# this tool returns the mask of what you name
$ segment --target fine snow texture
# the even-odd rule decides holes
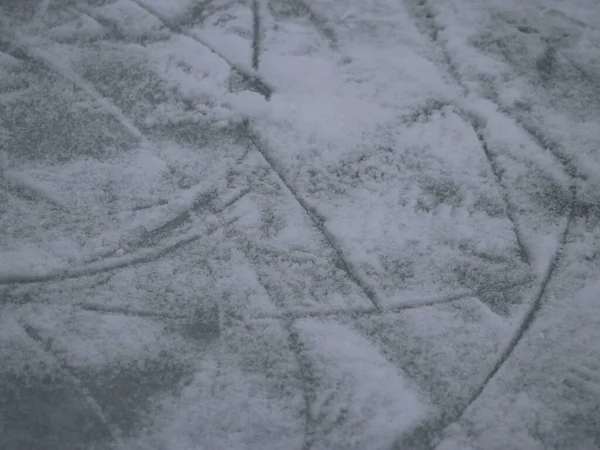
[[[463,450],[600,449],[600,365],[597,300],[600,266],[600,95],[600,10],[594,0],[575,0],[567,7],[557,0],[510,1],[456,0],[88,0],[2,1],[0,11],[0,447],[14,449],[177,450],[210,449],[342,449]]]

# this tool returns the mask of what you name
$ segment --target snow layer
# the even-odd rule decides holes
[[[441,0],[208,1],[106,0],[83,3],[29,0],[2,4],[0,26],[0,385],[0,448],[86,448],[157,449],[386,449],[410,444],[417,448],[470,449],[598,448],[598,364],[595,301],[600,243],[598,212],[598,10],[591,0],[571,1],[568,12],[558,1],[508,2]],[[39,413],[53,419],[42,427]]]

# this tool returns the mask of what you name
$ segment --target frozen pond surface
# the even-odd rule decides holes
[[[176,450],[210,449],[386,450],[600,450],[600,5],[594,0],[530,0],[116,0],[7,0],[0,2],[0,449]]]

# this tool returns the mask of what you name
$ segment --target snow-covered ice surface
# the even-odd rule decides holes
[[[15,449],[435,449],[600,449],[600,276],[600,7],[595,0],[558,1],[410,0],[89,0],[0,1],[0,448]]]

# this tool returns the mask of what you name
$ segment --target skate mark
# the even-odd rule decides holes
[[[318,14],[304,1],[299,1],[299,7],[303,9],[306,13],[310,21],[318,32],[327,39],[330,46],[333,50],[338,50],[338,39],[336,34],[334,30],[329,25],[327,19],[326,19]]]
[[[194,197],[193,201],[170,219],[164,220],[162,224],[155,227],[142,233],[127,245],[129,248],[136,247],[157,245],[161,241],[169,235],[186,224],[193,222],[193,213],[205,210],[211,210],[212,197],[214,197],[214,191],[209,190],[200,190]]]
[[[68,279],[91,275],[102,272],[125,267],[132,265],[149,262],[186,244],[192,242],[202,236],[195,236],[185,236],[179,241],[161,248],[122,258],[114,258],[112,262],[92,264],[80,269],[63,269],[57,272],[27,275],[16,273],[0,273],[0,284],[29,283]],[[147,139],[137,128],[119,109],[76,74],[67,68],[60,65],[52,60],[51,56],[42,51],[29,46],[16,34],[16,44],[7,41],[11,49],[17,49],[27,60],[57,73],[77,86],[93,98],[125,128],[134,137],[143,141]],[[176,217],[164,224],[152,230],[147,231],[133,242],[133,246],[139,246],[145,243],[158,240],[190,220],[191,215],[189,210],[185,210]],[[94,257],[92,261],[114,255],[119,249],[112,249]],[[246,194],[240,191],[239,196],[235,196],[222,209],[227,208]],[[201,200],[197,198],[191,209],[197,209],[197,202]]]
[[[121,244],[117,247],[104,250],[95,253],[83,259],[83,262],[87,264],[105,258],[112,256],[120,250],[128,251],[145,246],[156,246],[170,234],[188,224],[192,222],[194,218],[192,213],[202,210],[206,210],[215,215],[223,213],[226,209],[232,206],[250,192],[248,188],[238,190],[218,203],[216,198],[216,192],[212,189],[203,190],[197,187],[196,192],[191,202],[177,213],[174,217],[170,218],[166,217],[161,220],[162,223],[150,229],[145,229],[140,233],[135,233],[135,230],[130,230],[129,235],[125,234],[118,240]]]
[[[573,217],[572,210],[565,220],[562,231],[559,236],[559,244],[557,249],[554,253],[542,277],[529,305],[522,321],[517,328],[514,334],[490,373],[486,378],[482,386],[477,390],[469,404],[473,402],[478,397],[485,386],[503,365],[521,339],[533,322],[539,309],[548,284],[552,278],[563,249],[568,234],[570,230]]]
[[[526,245],[523,231],[519,223],[517,209],[511,200],[507,187],[497,163],[497,158],[494,154],[482,131],[483,127],[480,120],[474,115],[457,106],[457,113],[472,127],[478,138],[501,192],[507,217],[511,221],[522,261],[531,265],[533,255]],[[406,9],[413,18],[418,28],[430,37],[433,44],[441,54],[442,60],[441,68],[445,70],[450,77],[449,81],[461,88],[465,95],[469,95],[470,91],[464,82],[444,44],[439,42],[437,34],[440,28],[435,22],[435,15],[427,5],[426,0],[421,0],[416,8],[411,0],[404,0]],[[531,137],[538,147],[543,151],[547,151],[562,170],[572,178],[581,178],[575,165],[558,150],[560,146],[530,124],[520,118],[516,117],[500,105],[496,97],[490,99],[494,104],[500,113],[510,120]]]
[[[0,34],[0,52],[11,57],[16,60],[34,67],[37,68],[43,67],[40,62],[36,60],[26,53],[20,48],[16,46],[8,39],[4,36]],[[7,29],[6,23],[2,22],[0,17],[0,24],[2,28]]]
[[[496,158],[491,151],[479,125],[476,119],[461,111],[463,119],[468,123],[475,133],[498,186],[505,206],[505,213],[512,225],[513,232],[515,236],[521,261],[528,265],[532,264],[532,256],[524,241],[524,234],[522,230],[513,204],[509,197],[509,192],[505,185],[505,183],[498,166]]]
[[[261,31],[260,0],[252,0],[253,33],[252,38],[252,67],[256,72],[259,67],[260,51],[261,43],[260,41]]]
[[[65,268],[43,273],[24,273],[20,271],[8,271],[0,272],[0,285],[7,284],[27,284],[54,281],[59,281],[84,277],[151,262],[205,237],[209,236],[220,228],[228,225],[238,220],[240,216],[236,216],[220,224],[210,224],[202,227],[196,226],[186,233],[176,239],[169,240],[161,247],[148,249],[126,256],[110,258],[78,268]]]
[[[498,109],[505,117],[509,118],[522,129],[525,133],[529,135],[542,150],[546,150],[563,169],[569,175],[574,178],[586,179],[585,175],[581,173],[582,169],[575,164],[572,157],[567,156],[562,145],[536,126],[526,117],[512,112],[500,104],[497,93],[495,89],[488,100],[492,101]],[[467,95],[469,90],[462,81],[462,78],[444,44],[439,42],[438,35],[440,28],[435,22],[435,14],[427,4],[427,0],[423,0],[419,2],[419,6],[425,14],[425,19],[414,7],[406,6],[407,11],[411,14],[418,28],[428,35],[441,53],[443,61],[443,65],[452,78],[463,90]],[[412,0],[404,0],[405,5],[409,5],[415,2]]]
[[[155,202],[150,202],[136,205],[131,208],[131,211],[139,211],[146,210],[161,206],[168,204],[168,200],[164,199],[159,199]]]
[[[161,13],[150,6],[145,4],[143,0],[131,0],[143,9],[155,17],[167,28],[173,33],[183,35],[190,38],[206,48],[219,57],[244,79],[245,82],[266,99],[269,100],[274,91],[270,84],[263,80],[260,75],[256,73],[251,69],[246,68],[241,64],[235,62],[211,45],[204,39],[195,34],[172,22]]]
[[[2,177],[7,184],[4,187],[10,191],[14,191],[22,197],[33,200],[39,198],[51,205],[65,212],[70,212],[70,208],[61,200],[56,196],[43,187],[40,183],[32,179],[25,174],[12,171],[2,171],[0,166],[0,180]]]
[[[220,204],[217,205],[213,213],[219,213],[232,206],[251,192],[251,187],[246,187],[238,190],[234,192],[228,197],[223,198]]]
[[[585,360],[570,364],[568,372],[563,382],[565,385],[581,394],[590,394],[596,397],[600,398],[600,361],[591,359]]]
[[[115,315],[155,318],[180,320],[185,319],[191,319],[189,315],[180,315],[163,312],[152,311],[113,306],[107,306],[99,304],[86,303],[76,305],[82,310],[104,314]]]
[[[59,372],[74,386],[77,393],[82,397],[93,412],[97,416],[116,445],[122,447],[121,437],[122,433],[117,427],[110,423],[100,405],[83,383],[78,377],[74,375],[65,363],[59,358],[55,354],[52,350],[52,345],[51,341],[45,339],[40,335],[36,329],[23,321],[19,324],[22,326],[26,334],[40,347],[42,351],[50,356],[56,361]]]
[[[408,125],[413,124],[420,120],[430,118],[435,113],[441,112],[445,107],[454,106],[451,102],[430,98],[422,102],[417,106],[411,107],[409,108],[410,112],[403,114],[400,119],[401,122]]]
[[[558,241],[558,245],[549,262],[532,297],[532,299],[524,315],[511,338],[494,364],[492,368],[485,378],[465,403],[456,409],[454,413],[448,416],[440,425],[445,428],[460,420],[469,407],[479,398],[489,383],[504,365],[534,321],[539,310],[547,287],[552,277],[560,259],[568,235],[574,218],[574,202],[572,202],[569,213],[564,222]],[[441,432],[442,428],[435,430],[434,434]],[[574,200],[576,194],[573,189],[572,195]],[[430,448],[435,448],[430,443]]]
[[[289,6],[291,8],[291,12],[297,17],[304,15],[308,20],[317,33],[321,35],[327,42],[330,48],[335,51],[339,51],[338,44],[338,39],[336,34],[332,27],[329,25],[328,20],[319,14],[304,0],[293,0]],[[273,17],[282,16],[282,14],[277,12],[273,6],[273,2],[269,0],[269,9]]]
[[[313,374],[313,370],[309,360],[306,356],[301,344],[298,331],[294,328],[292,320],[284,319],[281,324],[287,332],[288,344],[295,356],[299,369],[299,376],[302,384],[304,403],[304,438],[301,450],[310,450],[314,443],[314,437],[317,424],[311,413],[311,407],[313,403],[313,399],[310,393],[313,387],[318,385],[318,381]]]
[[[518,116],[514,119],[527,134],[532,137],[538,146],[549,151],[553,156],[557,162],[561,164],[565,171],[570,177],[584,181],[588,178],[586,174],[582,173],[582,169],[574,162],[575,158],[566,154],[563,149],[562,145],[548,136],[528,119],[521,116],[522,115],[516,115]],[[509,112],[505,108],[499,107],[500,111],[510,116]]]
[[[117,40],[127,41],[127,37],[123,34],[115,23],[108,19],[94,12],[92,8],[88,5],[74,4],[71,8],[77,13],[83,16],[87,16],[89,18],[94,21],[102,27],[109,30],[109,36]]]
[[[371,283],[359,267],[350,261],[338,239],[328,230],[325,223],[326,219],[319,214],[314,208],[309,205],[299,192],[292,184],[285,174],[285,172],[279,165],[265,142],[261,140],[256,131],[252,130],[248,121],[246,121],[245,126],[248,138],[269,165],[277,177],[304,211],[323,236],[326,242],[334,251],[341,269],[346,272],[350,279],[362,290],[365,295],[377,309],[381,309],[383,302],[380,294],[376,288]]]
[[[328,20],[320,15],[304,0],[294,0],[294,12],[298,15],[305,15],[315,30],[325,39],[332,50],[338,51],[339,49],[337,36],[333,28],[329,25]]]
[[[251,321],[269,319],[297,319],[313,317],[344,316],[349,316],[355,318],[367,316],[381,315],[397,313],[401,312],[405,310],[431,306],[461,300],[467,298],[471,298],[472,292],[465,290],[461,290],[445,296],[434,298],[426,298],[407,301],[399,305],[387,306],[379,308],[373,306],[349,307],[344,307],[311,309],[292,309],[288,308],[286,311],[278,313],[260,313],[247,319]]]
[[[42,50],[33,47],[25,43],[25,39],[17,32],[14,32],[14,40],[11,44],[28,58],[29,61],[33,61],[49,70],[58,74],[67,80],[71,82],[78,88],[83,91],[92,98],[110,115],[120,123],[120,124],[131,136],[140,141],[144,139],[143,135],[133,122],[124,115],[120,109],[109,100],[103,96],[94,88],[66,66],[58,61],[49,54]]]
[[[427,448],[434,448],[434,440],[442,429],[458,421],[466,411],[480,396],[486,387],[505,363],[525,334],[535,319],[547,286],[552,277],[560,257],[573,221],[577,205],[576,200],[576,190],[572,186],[571,193],[572,197],[567,218],[559,236],[559,244],[550,261],[541,279],[530,303],[519,325],[491,370],[466,403],[427,428],[418,431],[419,436],[426,437]],[[439,30],[433,20],[435,16],[431,10],[427,8],[425,21],[412,8],[407,7],[418,26],[428,34],[433,42],[443,54],[443,58],[449,74],[466,93],[470,92],[465,86],[444,45],[439,43],[437,34]],[[526,126],[522,120],[516,119],[499,105],[496,99],[493,100],[499,111],[511,119],[530,135],[541,149],[548,149],[567,174],[574,178],[576,174],[566,160],[555,149],[549,148],[548,138],[542,132],[536,132],[530,126]],[[494,157],[481,133],[478,121],[467,114],[468,120],[480,140],[483,149],[507,201],[507,191],[503,185]],[[525,253],[526,248],[522,238],[523,234],[516,219],[515,207],[507,208],[507,215],[513,224],[515,233],[524,256],[530,261],[531,257],[530,252]],[[422,0],[418,3],[422,6],[426,4],[426,0]]]
[[[518,248],[519,257],[525,263],[529,265],[531,260],[529,252],[524,242],[523,234],[519,225],[516,213],[515,208],[510,200],[502,182],[500,173],[487,144],[477,124],[470,115],[463,111],[458,109],[457,113],[472,127],[482,146],[484,153],[499,186],[504,203],[507,217],[511,223],[513,232],[515,236]],[[261,152],[260,147],[257,143],[258,139],[252,139],[255,145],[278,174],[286,186],[328,239],[328,243],[332,244],[337,253],[341,254],[341,247],[336,240],[323,225],[324,221],[317,212],[310,208],[299,196],[289,183],[282,176],[283,170],[277,170],[275,162],[269,158],[267,149]],[[360,280],[358,284],[364,291],[366,289],[371,293],[367,296],[372,300],[378,298],[376,289],[370,287],[367,278],[361,274],[356,272],[348,262],[346,258],[342,259],[346,266],[344,270],[353,275],[353,281]],[[427,101],[422,109],[405,118],[404,121],[411,120],[415,121],[424,114],[428,115],[433,111],[443,108],[448,103],[435,100]],[[301,8],[297,4],[295,8]],[[381,300],[377,303],[381,306]],[[458,79],[458,74],[454,77]]]
[[[304,419],[304,437],[302,450],[310,450],[314,442],[313,434],[316,428],[316,424],[310,412],[313,400],[310,394],[311,386],[316,386],[318,382],[312,372],[312,368],[309,359],[306,357],[300,341],[298,331],[293,327],[293,318],[280,317],[279,320],[286,334],[288,346],[294,355],[298,368],[298,375],[302,386],[304,405],[303,417]],[[280,310],[286,311],[288,309],[281,300],[264,281],[263,277],[257,272],[257,280],[269,297],[272,303]],[[241,250],[244,254],[248,258],[245,251]]]

